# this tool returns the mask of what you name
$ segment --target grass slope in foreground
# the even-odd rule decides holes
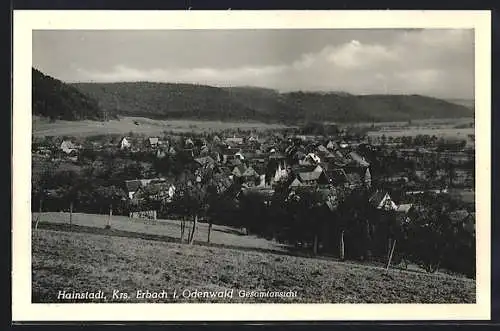
[[[155,302],[151,300],[134,298],[136,290],[162,291],[181,291],[185,289],[208,291],[235,289],[233,298],[207,299],[164,299],[157,302],[219,302],[332,303],[475,303],[475,282],[470,280],[394,271],[390,271],[387,275],[379,268],[352,265],[329,261],[256,252],[243,252],[238,250],[151,241],[146,240],[44,230],[39,230],[33,234],[32,271],[32,302],[59,302],[56,297],[59,290],[76,291],[104,291],[110,302],[113,289],[128,292],[133,297],[129,300],[117,302]],[[238,298],[238,290],[297,291],[298,296],[294,298]]]

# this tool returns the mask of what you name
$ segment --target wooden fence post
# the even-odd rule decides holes
[[[36,219],[35,224],[35,229],[36,231],[40,220],[42,211],[42,206],[43,200],[44,199],[40,198],[39,205],[39,213]]]
[[[181,229],[180,242],[182,243],[184,241],[184,237],[185,229],[186,225],[185,216],[182,216],[181,219]]]
[[[72,221],[73,205],[73,201],[71,201],[70,204],[70,213],[69,218],[70,230],[72,227]]]
[[[390,253],[388,260],[388,262],[386,268],[386,272],[387,272],[390,266],[390,265],[393,255],[396,243],[396,239],[394,239]]]
[[[212,220],[210,220],[208,227],[208,229],[207,242],[210,243],[211,232],[212,228]]]
[[[344,230],[341,231],[340,244],[340,258],[343,262],[345,258],[345,252],[344,235]]]
[[[318,240],[319,242],[318,238],[318,234],[317,233],[314,235],[313,246],[313,254],[316,255],[318,254],[318,244],[319,246]]]
[[[110,204],[109,207],[109,216],[107,222],[107,226],[105,227],[110,228],[111,228],[111,220],[113,208],[112,209],[112,204]]]

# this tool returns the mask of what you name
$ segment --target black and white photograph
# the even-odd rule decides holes
[[[31,173],[23,178],[32,192],[24,211],[28,216],[26,258],[29,262],[29,304],[96,304],[116,304],[116,310],[127,309],[128,304],[147,304],[146,310],[166,304],[293,304],[368,304],[403,304],[473,305],[490,293],[478,293],[479,279],[487,281],[489,252],[479,246],[479,223],[489,237],[489,193],[482,195],[480,216],[477,187],[489,187],[489,164],[478,163],[480,147],[489,162],[489,146],[481,147],[477,135],[488,134],[490,110],[482,104],[482,117],[478,116],[478,34],[473,25],[400,26],[318,27],[219,26],[160,28],[156,25],[141,29],[122,21],[119,28],[88,25],[57,27],[57,16],[53,27],[49,24],[29,30],[31,52],[23,66],[26,120],[31,128],[24,138],[31,146],[31,155],[24,156]]]

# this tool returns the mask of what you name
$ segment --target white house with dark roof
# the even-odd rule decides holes
[[[399,208],[398,207],[387,192],[381,191],[376,191],[369,199],[369,203],[374,207],[377,209],[384,210],[391,210],[395,211]]]
[[[149,137],[148,140],[149,147],[154,148],[158,147],[160,143],[158,137]]]
[[[69,154],[77,152],[77,146],[70,141],[69,140],[65,140],[61,143],[60,148],[64,153]]]
[[[123,137],[121,140],[119,145],[120,149],[124,150],[125,149],[131,148],[131,142],[130,142],[128,137]]]

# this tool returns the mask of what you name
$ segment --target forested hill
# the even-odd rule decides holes
[[[403,121],[417,119],[471,117],[474,111],[464,106],[438,99],[417,95],[353,95],[346,93],[327,93],[305,92],[280,93],[275,90],[251,87],[220,88],[202,85],[142,82],[128,82],[124,83],[77,83],[72,85],[97,100],[104,110],[117,111],[120,115],[139,116],[154,118],[191,118],[211,120],[244,120],[293,122],[312,119],[326,121],[352,122],[359,121]]]
[[[59,80],[44,74],[36,69],[32,68],[32,114],[47,117],[54,119],[73,120],[82,120],[86,119],[99,120],[105,117],[98,105],[97,101],[83,93],[78,89]]]

